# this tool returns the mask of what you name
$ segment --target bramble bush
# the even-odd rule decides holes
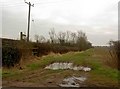
[[[12,47],[2,47],[2,65],[7,67],[10,68],[8,67],[12,67],[16,64],[19,63],[20,59],[21,59],[21,55],[20,51],[16,48]]]

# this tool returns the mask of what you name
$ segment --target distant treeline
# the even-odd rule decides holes
[[[49,54],[50,52],[59,53],[66,53],[70,51],[80,51],[88,49],[92,47],[92,45],[87,39],[87,37],[85,33],[81,31],[76,32],[78,33],[68,31],[66,32],[59,32],[57,35],[54,30],[53,28],[49,33],[49,37],[51,38],[47,39],[45,37],[41,36],[40,36],[36,34],[35,37],[36,42],[26,42],[25,38],[24,40],[14,40],[6,39],[2,39],[2,51],[3,49],[2,54],[3,54],[2,56],[2,60],[3,66],[11,67],[20,62],[21,58],[23,60],[28,59],[28,57],[33,55],[40,56]]]
[[[70,47],[75,47],[76,49],[76,46],[79,51],[85,50],[93,46],[92,45],[90,42],[89,42],[85,33],[81,31],[73,32],[69,31],[63,32],[58,32],[58,34],[56,34],[55,30],[54,29],[54,28],[50,30],[49,33],[49,39],[47,39],[43,36],[39,36],[37,33],[35,36],[36,43],[46,43],[54,45],[52,46],[56,45]]]

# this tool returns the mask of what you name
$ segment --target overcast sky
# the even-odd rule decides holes
[[[34,40],[34,35],[37,34],[47,37],[49,36],[48,33],[50,29],[54,27],[56,32],[63,31],[67,31],[65,30],[76,32],[79,30],[81,30],[86,33],[87,36],[89,41],[93,43],[93,45],[107,45],[108,41],[111,40],[117,40],[118,38],[118,1],[120,0],[25,0],[35,4],[34,7],[31,7],[31,20],[30,35],[30,39]],[[25,2],[24,4],[24,0],[2,0],[2,5],[0,2],[0,12],[2,7],[2,13],[0,16],[2,15],[2,25],[2,33],[2,37],[7,38],[19,39],[19,34],[21,31],[25,33],[27,32],[27,22],[28,10],[28,6]],[[0,34],[1,36],[1,31]]]

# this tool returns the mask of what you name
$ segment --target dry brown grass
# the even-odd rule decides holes
[[[115,54],[113,50],[109,50],[111,49],[109,48],[102,47],[104,48],[100,47],[102,48],[96,48],[95,50],[95,54],[98,54],[94,56],[96,56],[102,59],[102,60],[104,64],[110,66],[108,67],[116,68],[117,70],[118,66],[118,60],[116,56],[117,55],[113,55]]]

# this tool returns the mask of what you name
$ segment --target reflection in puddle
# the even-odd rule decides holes
[[[73,66],[73,63],[52,63],[54,64],[50,64],[50,65],[45,67],[45,69],[50,69],[54,70],[63,69],[67,69],[78,70],[82,70],[88,72],[86,71],[91,71],[91,68],[87,67],[79,66]]]
[[[80,84],[84,82],[86,79],[86,77],[77,77],[73,76],[73,77],[66,78],[63,80],[61,84],[58,85],[61,87],[80,87]]]

